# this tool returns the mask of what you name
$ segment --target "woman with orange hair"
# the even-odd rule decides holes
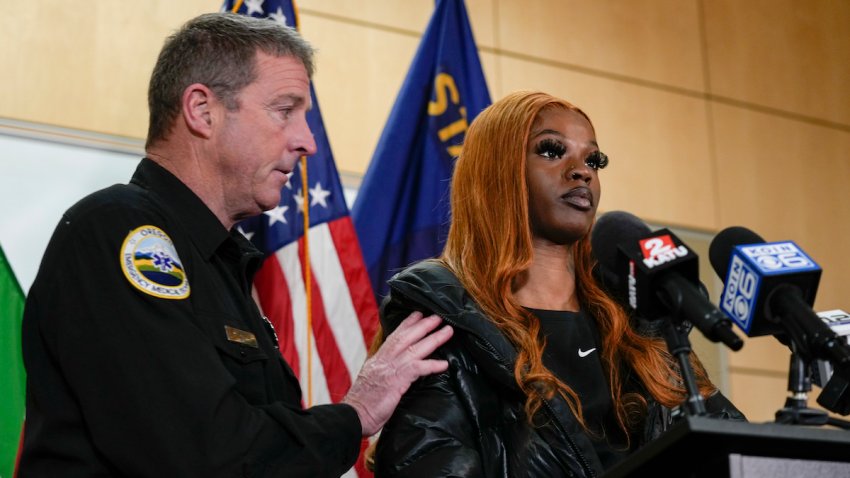
[[[589,116],[568,102],[540,92],[518,92],[501,99],[482,112],[470,126],[453,174],[451,197],[452,220],[444,252],[438,259],[421,262],[396,275],[390,282],[390,294],[382,308],[382,326],[388,334],[414,309],[437,314],[454,327],[455,336],[435,353],[450,364],[446,372],[421,379],[408,390],[377,443],[375,461],[376,477],[395,476],[595,476],[662,432],[670,420],[670,411],[687,397],[677,368],[662,339],[637,333],[636,321],[602,290],[591,273],[593,266],[589,236],[601,195],[599,175],[609,159],[600,151]],[[711,384],[699,362],[693,357],[701,393],[707,398],[706,408],[714,414],[736,419],[744,418]]]

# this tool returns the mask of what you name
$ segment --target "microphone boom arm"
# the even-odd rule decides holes
[[[711,342],[721,342],[734,351],[741,350],[744,341],[732,330],[732,323],[729,318],[704,298],[696,288],[691,287],[677,286],[677,283],[685,283],[686,281],[682,276],[674,272],[661,277],[658,284],[663,293],[659,291],[659,297],[675,318],[688,321],[703,333]],[[689,307],[684,307],[685,302],[692,305]]]

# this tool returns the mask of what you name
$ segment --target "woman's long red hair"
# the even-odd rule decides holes
[[[467,130],[462,151],[455,165],[451,189],[451,223],[446,245],[440,260],[453,271],[490,320],[494,322],[517,348],[518,357],[514,371],[517,382],[527,396],[525,407],[530,422],[545,399],[557,393],[564,397],[575,415],[584,424],[580,398],[572,389],[552,374],[542,363],[543,345],[539,339],[540,321],[519,304],[514,295],[516,285],[530,266],[533,258],[526,166],[526,151],[530,128],[543,108],[561,108],[587,115],[571,103],[540,92],[515,92],[498,101],[480,113]],[[591,272],[594,266],[588,233],[572,247],[575,270],[576,289],[582,309],[596,321],[602,340],[602,360],[607,372],[618,423],[627,432],[640,422],[646,407],[646,401],[638,394],[624,392],[624,365],[636,373],[648,393],[663,405],[670,407],[680,404],[686,396],[679,372],[661,339],[639,336],[629,325],[629,318],[622,308],[601,289]],[[714,391],[703,368],[694,360],[702,394]]]

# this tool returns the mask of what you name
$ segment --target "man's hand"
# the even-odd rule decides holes
[[[379,430],[391,416],[401,397],[407,390],[412,382],[422,376],[445,371],[449,364],[443,360],[425,359],[452,336],[454,330],[447,325],[431,333],[443,320],[437,316],[431,316],[424,318],[422,313],[414,312],[404,320],[394,332],[390,334],[377,352],[365,362],[352,386],[342,401],[352,406],[356,411],[360,419],[364,436],[371,436]]]

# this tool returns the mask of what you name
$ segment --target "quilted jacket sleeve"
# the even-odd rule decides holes
[[[375,461],[375,478],[394,477],[471,477],[484,476],[481,454],[478,448],[478,435],[476,423],[468,407],[462,401],[467,394],[457,392],[458,374],[464,374],[468,365],[459,354],[459,342],[457,336],[434,353],[434,357],[449,360],[449,369],[443,373],[424,377],[415,382],[403,397],[394,414],[382,431],[376,448]],[[412,305],[390,298],[382,306],[382,322],[389,331],[414,309]]]
[[[375,461],[376,467],[375,478],[392,477],[473,477],[484,476],[481,454],[477,448],[476,426],[469,416],[467,410],[459,400],[459,395],[453,391],[451,371],[442,374],[430,376],[417,382],[404,397],[395,413],[382,432],[377,447]]]

